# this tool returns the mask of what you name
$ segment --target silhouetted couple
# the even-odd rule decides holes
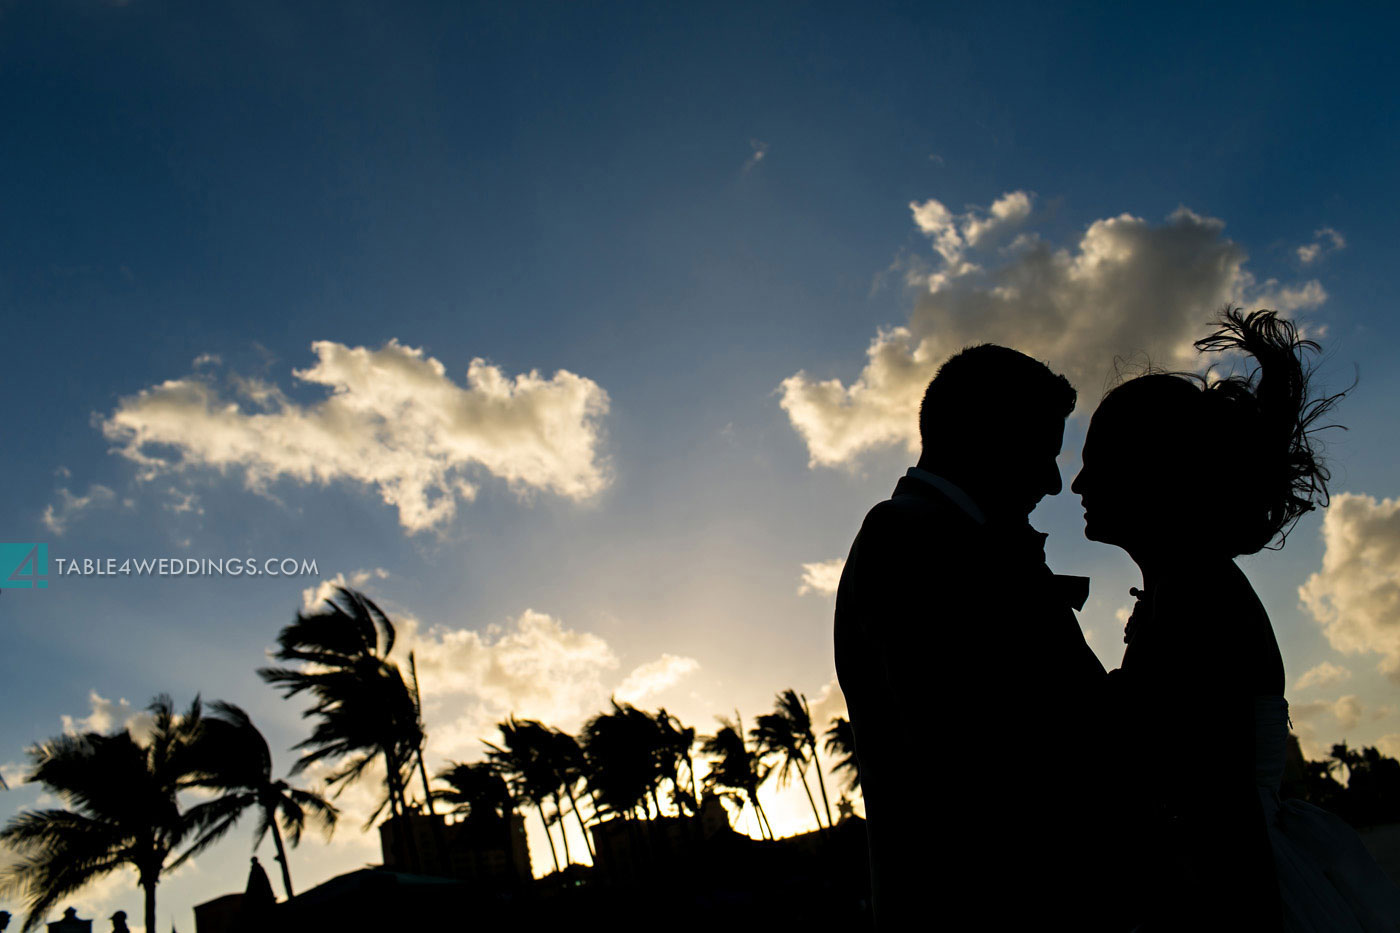
[[[1123,548],[1143,572],[1120,669],[1107,673],[1087,643],[1075,617],[1088,592],[1087,579],[1053,575],[1028,516],[1042,498],[1062,491],[1057,459],[1077,394],[1066,379],[1018,351],[988,344],[965,350],[946,361],[927,388],[920,413],[922,455],[886,500],[870,510],[848,556],[836,603],[836,663],[854,730],[868,821],[875,917],[881,929],[1054,930],[1400,930],[1400,894],[1340,820],[1312,806],[1278,798],[1288,732],[1283,663],[1267,614],[1234,559],[1279,541],[1302,513],[1325,501],[1327,473],[1310,445],[1310,432],[1337,398],[1310,399],[1305,354],[1317,347],[1274,313],[1227,311],[1198,348],[1252,356],[1254,374],[1214,381],[1158,372],[1125,381],[1106,396],[1091,420],[1074,489],[1084,503],[1087,538]]]

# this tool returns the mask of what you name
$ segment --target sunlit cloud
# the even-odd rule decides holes
[[[829,596],[836,594],[845,562],[845,558],[835,558],[827,560],[802,564],[802,581],[797,591],[799,595],[814,594]]]
[[[1364,712],[1364,707],[1357,695],[1345,695],[1333,701],[1321,701],[1297,704],[1290,704],[1289,713],[1304,756],[1312,760],[1318,760],[1326,755],[1326,748],[1332,743],[1319,741],[1319,729],[1318,718],[1330,716],[1336,724],[1328,731],[1335,741],[1340,741],[1345,736],[1340,734],[1357,727],[1361,722]]]
[[[302,612],[311,613],[324,609],[326,602],[335,598],[339,588],[362,589],[371,581],[388,579],[389,572],[382,568],[354,570],[348,576],[342,572],[330,578],[321,580],[316,586],[305,588],[302,592]]]
[[[699,662],[693,658],[674,655],[667,653],[658,658],[638,666],[623,680],[614,693],[618,701],[639,704],[673,686],[700,668]]]
[[[95,689],[89,692],[89,712],[84,716],[61,715],[60,719],[64,733],[74,735],[92,732],[107,733],[119,728],[126,728],[139,737],[144,736],[149,730],[153,721],[152,715],[142,709],[133,709],[129,701],[123,698],[114,701],[101,696]]]
[[[92,484],[84,495],[74,495],[66,488],[57,489],[58,501],[45,507],[42,518],[45,525],[54,535],[62,535],[71,523],[84,513],[94,508],[108,507],[116,503],[116,496],[113,490],[100,484]]]
[[[512,377],[481,358],[470,361],[465,387],[453,381],[440,361],[393,339],[377,350],[322,340],[311,345],[317,362],[292,374],[301,383],[328,389],[327,397],[304,405],[293,401],[277,385],[255,377],[228,376],[226,390],[201,373],[160,383],[123,399],[100,426],[118,453],[140,465],[143,479],[200,466],[241,474],[247,487],[261,492],[278,479],[314,485],[346,481],[373,487],[385,503],[397,508],[401,525],[411,533],[441,526],[454,518],[459,501],[471,501],[479,491],[475,478],[483,473],[503,479],[519,494],[542,490],[573,500],[587,499],[608,485],[608,467],[601,453],[601,420],[610,407],[607,393],[592,380],[561,369],[548,379],[535,371]]]
[[[1379,668],[1400,683],[1400,499],[1381,499],[1355,493],[1342,493],[1333,497],[1321,524],[1324,549],[1321,570],[1312,574],[1298,592],[1303,606],[1320,625],[1332,648],[1346,654],[1378,653],[1381,657]]]
[[[1294,689],[1300,691],[1315,687],[1325,687],[1334,685],[1350,678],[1352,675],[1350,670],[1329,661],[1323,661],[1306,671],[1295,683]]]
[[[1081,408],[1091,408],[1113,375],[1116,359],[1144,357],[1169,368],[1191,368],[1198,364],[1192,341],[1202,336],[1210,317],[1228,302],[1291,313],[1320,306],[1328,296],[1319,282],[1260,281],[1246,268],[1246,251],[1223,234],[1224,223],[1182,207],[1156,225],[1127,213],[1093,222],[1069,245],[1052,244],[1032,230],[1008,235],[1033,220],[1031,195],[1012,190],[987,209],[955,213],[935,199],[910,204],[915,226],[932,241],[933,264],[913,260],[905,278],[917,297],[908,324],[880,329],[866,350],[866,364],[855,381],[816,378],[802,370],[780,383],[781,406],[807,445],[810,467],[849,465],[864,451],[892,445],[918,452],[917,410],[924,389],[942,361],[962,347],[985,342],[1005,344],[1048,362],[1080,388]]]
[[[764,160],[769,149],[769,144],[760,140],[754,139],[750,140],[751,153],[744,165],[744,172],[749,172]]]
[[[1346,247],[1346,241],[1342,234],[1330,227],[1323,227],[1314,232],[1314,241],[1297,247],[1296,254],[1300,262],[1305,265],[1311,264],[1327,253],[1338,251]]]

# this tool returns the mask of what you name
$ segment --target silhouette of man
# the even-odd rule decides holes
[[[901,929],[956,912],[965,929],[1038,929],[1052,921],[1069,921],[1070,930],[1096,929],[1095,911],[1085,887],[1098,888],[1097,859],[1104,844],[1079,768],[1096,733],[1092,725],[1106,672],[1086,643],[1074,614],[1087,594],[1087,579],[1054,576],[1044,563],[1043,537],[1028,524],[1028,516],[1042,498],[1062,491],[1056,459],[1077,394],[1067,380],[1021,352],[986,344],[964,350],[945,362],[927,388],[920,411],[921,456],[888,498],[869,511],[849,553],[838,589],[835,617],[836,666],[852,722],[867,814],[875,919],[880,929]]]
[[[112,924],[112,933],[129,933],[129,928],[126,922],[127,915],[124,911],[118,910],[109,918]]]

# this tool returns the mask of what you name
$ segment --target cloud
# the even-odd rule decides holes
[[[617,688],[614,694],[619,701],[638,704],[672,686],[700,668],[699,662],[692,658],[665,653],[659,658],[636,667]]]
[[[1300,246],[1295,250],[1300,262],[1305,265],[1311,264],[1324,254],[1338,251],[1346,247],[1346,241],[1342,234],[1330,227],[1322,227],[1314,232],[1314,241]]]
[[[307,588],[302,591],[302,611],[306,613],[316,612],[329,600],[336,596],[338,587],[362,590],[368,582],[374,579],[382,580],[388,578],[388,572],[382,568],[374,568],[370,570],[356,570],[347,577],[344,573],[337,573],[334,577],[320,581],[316,586]]]
[[[399,622],[399,644],[394,653],[404,658],[409,650],[415,651],[433,752],[450,758],[470,760],[482,756],[482,739],[495,740],[497,724],[513,714],[572,731],[586,719],[606,707],[609,696],[640,701],[662,691],[700,667],[695,659],[668,654],[640,664],[618,680],[619,657],[610,644],[597,634],[570,629],[551,615],[527,609],[505,626],[491,625],[483,631],[437,625],[426,627],[411,617]]]
[[[802,582],[798,590],[798,595],[813,593],[830,597],[836,593],[845,562],[845,558],[835,558],[823,561],[802,564]]]
[[[81,735],[89,732],[106,733],[125,729],[139,742],[148,741],[155,723],[154,715],[145,709],[136,709],[124,698],[113,700],[103,697],[95,690],[90,690],[88,698],[89,710],[86,716],[60,715],[62,730],[67,735]],[[183,708],[177,706],[177,712]]]
[[[809,700],[809,708],[814,731],[820,736],[830,725],[833,717],[849,718],[846,701],[835,674],[833,674],[817,695]]]
[[[744,164],[743,171],[747,173],[759,164],[764,159],[769,148],[769,144],[760,140],[754,139],[750,139],[751,154]]]
[[[814,378],[802,370],[780,383],[781,405],[808,447],[810,467],[848,465],[867,450],[894,444],[918,452],[917,410],[923,391],[939,365],[961,347],[984,342],[1002,343],[1046,361],[1080,388],[1082,405],[1092,406],[1113,372],[1115,358],[1149,355],[1155,363],[1172,368],[1192,367],[1198,360],[1191,343],[1204,334],[1207,320],[1228,302],[1292,312],[1319,306],[1328,297],[1319,282],[1258,281],[1246,268],[1246,251],[1223,235],[1224,223],[1182,207],[1156,225],[1126,213],[1092,222],[1072,244],[1058,246],[1027,230],[1002,245],[1013,230],[1031,221],[1032,196],[1015,190],[999,198],[989,210],[955,214],[936,199],[910,205],[916,227],[931,239],[935,256],[931,266],[915,260],[906,271],[906,281],[917,293],[908,324],[879,330],[867,349],[864,368],[853,382]]]
[[[1326,749],[1331,743],[1319,742],[1317,717],[1329,715],[1336,721],[1336,729],[1343,733],[1357,727],[1361,721],[1365,709],[1356,695],[1345,695],[1334,701],[1320,701],[1290,705],[1289,713],[1305,757],[1311,760],[1318,760],[1326,754]],[[1340,741],[1344,737],[1335,732],[1330,733],[1333,739]]]
[[[1293,720],[1303,723],[1311,722],[1321,715],[1330,714],[1343,730],[1354,728],[1360,723],[1364,709],[1356,695],[1345,695],[1334,701],[1320,701],[1290,705],[1290,716]]]
[[[1314,687],[1324,687],[1334,685],[1351,677],[1351,671],[1329,661],[1323,661],[1305,672],[1295,684],[1294,689],[1299,691]]]
[[[316,363],[292,373],[300,383],[329,389],[327,397],[303,405],[293,401],[275,383],[232,375],[226,392],[201,373],[166,381],[123,399],[100,425],[117,452],[141,466],[143,479],[192,467],[210,467],[241,474],[248,488],[261,492],[276,479],[316,485],[346,480],[375,488],[385,503],[397,507],[401,525],[411,533],[444,525],[454,517],[459,499],[472,501],[478,489],[471,476],[484,472],[503,479],[520,494],[538,489],[576,500],[587,499],[608,485],[607,467],[600,457],[601,421],[609,406],[608,394],[592,380],[561,369],[547,379],[535,371],[511,377],[479,357],[469,363],[465,387],[454,382],[440,361],[393,340],[376,350],[323,340],[312,343]]]
[[[1332,648],[1349,655],[1373,652],[1381,655],[1379,668],[1400,684],[1400,501],[1347,492],[1333,497],[1322,522],[1324,549],[1321,570],[1311,575],[1298,592],[1303,606],[1321,626]]]
[[[191,491],[178,489],[172,486],[166,490],[171,500],[165,504],[164,508],[177,514],[190,513],[197,515],[204,515],[204,509],[197,494]]]
[[[85,495],[75,496],[66,488],[57,489],[58,502],[45,507],[42,517],[44,524],[56,535],[62,535],[72,521],[91,508],[106,507],[112,505],[116,500],[115,493],[108,487],[98,484],[92,484]]]

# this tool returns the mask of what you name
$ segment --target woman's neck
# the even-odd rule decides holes
[[[1199,578],[1202,570],[1231,564],[1233,560],[1229,556],[1203,550],[1198,547],[1184,546],[1167,549],[1141,548],[1127,548],[1129,555],[1137,565],[1142,575],[1144,592],[1153,592],[1165,578],[1173,578],[1185,575]]]

